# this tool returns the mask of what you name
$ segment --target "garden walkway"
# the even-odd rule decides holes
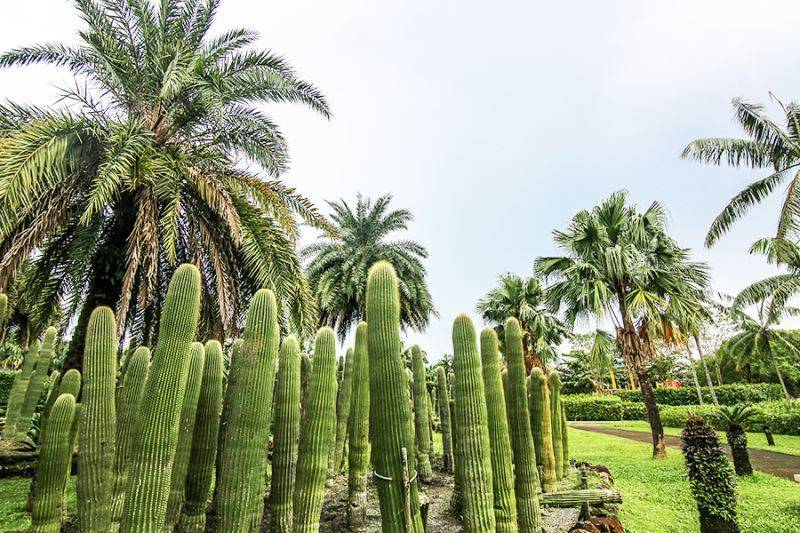
[[[794,474],[800,474],[800,456],[791,455],[778,452],[756,449],[749,449],[750,460],[753,467],[757,470],[776,476],[794,480]],[[644,432],[607,427],[602,424],[582,422],[570,422],[568,426],[581,430],[616,436],[645,443],[652,443],[651,435]],[[680,437],[665,435],[666,443],[668,447],[679,449],[681,444]],[[726,444],[722,447],[730,459],[730,449]]]

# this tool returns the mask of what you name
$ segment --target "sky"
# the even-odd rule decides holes
[[[328,98],[335,116],[329,121],[302,107],[281,106],[268,109],[289,139],[293,167],[283,178],[325,209],[325,200],[394,194],[393,206],[411,209],[416,217],[407,232],[396,237],[416,239],[429,249],[429,286],[440,315],[423,334],[409,334],[407,341],[419,343],[434,360],[451,350],[451,323],[459,312],[470,312],[480,329],[474,305],[504,271],[528,275],[537,256],[554,254],[551,230],[564,227],[576,211],[594,206],[613,191],[625,188],[643,208],[656,199],[668,208],[672,236],[712,267],[714,289],[733,295],[754,280],[776,272],[759,257],[747,256],[751,242],[774,231],[780,194],[755,209],[711,250],[703,249],[703,239],[711,221],[733,195],[762,173],[703,165],[678,158],[685,144],[698,137],[743,135],[732,119],[731,101],[735,96],[766,104],[776,118],[781,110],[770,99],[770,91],[787,102],[797,97],[800,74],[796,30],[800,25],[800,11],[791,0],[674,0],[666,3],[626,0],[545,2],[525,0],[491,2],[348,0],[312,2],[222,0],[215,30],[245,26],[261,32],[259,46],[283,54],[304,78],[316,84]],[[80,22],[68,0],[28,0],[7,5],[0,21],[0,50],[41,42],[75,42]],[[45,105],[56,101],[59,86],[72,82],[68,73],[47,67],[0,71],[0,97]]]

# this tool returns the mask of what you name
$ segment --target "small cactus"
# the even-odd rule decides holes
[[[44,389],[49,373],[49,369],[54,353],[54,349],[56,341],[57,330],[51,326],[46,331],[44,341],[41,346],[35,368],[32,373],[22,405],[19,418],[16,425],[16,439],[19,443],[26,437],[30,429],[33,416]]]
[[[452,473],[454,464],[453,459],[452,437],[450,423],[450,407],[449,390],[445,370],[441,365],[437,369],[437,389],[439,413],[440,425],[440,431],[442,435],[443,451],[443,469],[445,472]]]
[[[425,365],[420,346],[414,345],[412,349],[412,362],[413,380],[412,385],[415,427],[417,471],[422,482],[429,483],[433,477],[433,473],[430,461],[430,444],[431,440],[430,427],[430,416],[425,376]]]
[[[356,329],[355,348],[353,354],[352,383],[348,437],[348,470],[349,478],[348,482],[349,504],[347,508],[348,523],[352,531],[363,531],[365,526],[367,498],[367,474],[369,466],[369,360],[367,348],[368,325],[363,321]]]
[[[564,472],[564,466],[563,462],[564,458],[563,448],[562,421],[560,405],[560,393],[561,383],[559,374],[555,371],[551,371],[548,378],[550,390],[550,411],[552,430],[552,438],[555,461],[555,468],[557,479],[562,479]]]
[[[31,343],[24,359],[20,370],[15,377],[9,394],[6,412],[6,419],[3,431],[3,437],[5,440],[12,441],[16,438],[16,429],[30,380],[32,374],[36,365],[40,349],[40,342],[37,340]]]
[[[348,419],[350,414],[350,410],[352,379],[352,369],[353,349],[347,349],[344,365],[344,371],[339,394],[337,400],[337,414],[336,441],[332,456],[332,462],[330,470],[331,475],[339,473],[342,467],[347,433]]]
[[[547,379],[541,369],[533,367],[529,378],[528,389],[531,423],[538,461],[542,468],[542,481],[544,492],[550,493],[557,490],[557,482],[556,463],[554,454],[550,410],[550,397]]]

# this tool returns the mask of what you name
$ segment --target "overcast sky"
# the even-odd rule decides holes
[[[793,1],[698,0],[577,2],[503,1],[354,1],[320,2],[223,0],[215,30],[245,25],[262,33],[262,45],[286,56],[302,75],[320,87],[329,99],[335,116],[329,122],[304,109],[283,107],[272,110],[290,141],[293,164],[285,179],[322,206],[325,200],[392,193],[397,207],[410,207],[416,218],[405,238],[417,239],[429,249],[429,285],[441,316],[424,335],[410,335],[409,342],[419,342],[434,359],[451,349],[450,328],[456,313],[473,312],[477,300],[494,285],[499,272],[529,273],[535,256],[554,253],[551,230],[563,227],[577,210],[593,206],[616,189],[629,189],[632,199],[644,205],[658,199],[669,209],[672,235],[712,266],[715,289],[733,294],[756,279],[775,272],[759,258],[746,255],[750,242],[775,230],[778,197],[756,209],[712,250],[702,249],[703,238],[711,221],[731,196],[758,174],[682,161],[677,157],[686,144],[696,137],[741,135],[732,120],[731,98],[738,97],[769,104],[769,91],[788,101],[797,97],[799,79],[797,38],[800,10]],[[79,22],[68,0],[28,0],[8,4],[0,21],[0,49],[46,41],[74,42]],[[0,96],[44,105],[55,101],[57,86],[70,81],[69,75],[48,67],[0,72]]]

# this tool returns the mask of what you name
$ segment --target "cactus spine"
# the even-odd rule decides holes
[[[19,418],[16,425],[17,441],[21,441],[26,437],[31,426],[32,418],[43,392],[48,376],[50,363],[53,358],[57,332],[55,328],[51,326],[46,331],[44,341],[41,346],[34,370],[33,370],[22,405]]]
[[[164,526],[164,532],[172,532],[179,519],[184,500],[186,479],[187,476],[198,404],[205,362],[205,350],[203,344],[199,342],[192,342],[190,350],[190,363],[189,370],[182,407],[178,441],[172,471],[170,492]]]
[[[352,382],[350,413],[348,433],[348,492],[349,504],[347,508],[348,521],[351,531],[363,531],[365,527],[367,498],[367,474],[369,466],[369,411],[370,407],[369,386],[369,359],[367,347],[368,326],[365,322],[361,322],[356,329],[355,348],[353,355]]]
[[[332,462],[330,474],[334,474],[339,473],[343,464],[343,459],[347,434],[348,421],[350,413],[350,405],[352,393],[352,377],[353,349],[348,349],[346,353],[343,377],[337,402],[337,414],[336,441],[334,450],[332,456]]]
[[[327,468],[336,428],[336,416],[335,412],[337,383],[336,373],[335,337],[332,329],[324,327],[318,331],[315,341],[313,366],[308,385],[308,402],[301,429],[295,488],[293,499],[293,532],[298,533],[317,533],[319,526]]]
[[[70,394],[62,394],[54,403],[49,423],[42,435],[36,478],[35,498],[33,508],[31,532],[36,533],[58,533],[61,529],[61,522],[63,511],[63,496],[72,456],[69,437],[75,411],[75,398]]]
[[[514,456],[515,484],[519,529],[521,533],[539,532],[541,528],[541,516],[538,499],[538,494],[541,489],[536,463],[535,447],[531,430],[527,398],[525,369],[522,348],[522,331],[518,321],[512,317],[505,321],[505,342],[508,379],[508,402],[509,424]]]
[[[273,476],[270,494],[270,505],[272,517],[272,531],[279,533],[291,531],[293,514],[292,501],[295,482],[300,424],[300,357],[299,344],[294,336],[289,336],[283,341],[280,353],[278,373],[275,396],[275,424],[272,466]]]
[[[563,476],[568,476],[570,469],[569,447],[568,436],[568,431],[566,415],[563,405],[563,401],[559,400],[559,409],[561,416],[562,444],[562,449],[563,459],[562,464],[563,470]]]
[[[563,457],[563,447],[562,424],[560,405],[560,393],[561,383],[559,374],[553,370],[548,377],[550,388],[550,411],[552,430],[552,438],[555,461],[555,468],[557,479],[562,479],[564,472]]]
[[[275,296],[271,290],[261,289],[256,294],[247,315],[242,346],[232,361],[225,401],[229,404],[228,419],[223,441],[219,492],[218,525],[220,531],[251,531],[257,528],[262,519],[266,464],[266,445],[269,435],[274,384],[279,343],[279,331]]]
[[[222,346],[217,340],[207,341],[205,348],[205,360],[193,435],[191,442],[191,451],[185,487],[185,503],[178,530],[184,532],[202,533],[205,529],[206,519],[206,504],[209,497],[217,445],[223,394],[223,371],[224,367]]]
[[[494,329],[486,327],[482,332],[480,339],[483,376],[488,417],[488,424],[491,448],[492,474],[492,482],[494,497],[494,508],[497,531],[517,532],[517,522],[516,503],[514,491],[513,459],[506,413],[506,408],[501,375],[497,335]]]
[[[409,501],[411,517],[407,520],[404,514],[404,497],[402,448],[407,449],[409,478],[414,477],[416,469],[414,451],[412,415],[409,407],[405,367],[400,348],[399,322],[400,314],[398,281],[393,267],[387,261],[379,261],[370,268],[367,285],[366,308],[368,331],[369,374],[370,392],[370,415],[372,439],[372,458],[375,472],[383,531],[387,533],[415,533],[423,531],[416,484],[411,483]]]
[[[425,372],[425,365],[421,350],[418,345],[413,345],[412,350],[412,360],[413,380],[412,384],[415,428],[417,470],[422,483],[429,483],[433,477],[433,473],[430,461],[430,444],[431,440],[430,427],[430,417]]]
[[[117,354],[116,322],[113,311],[107,307],[98,307],[92,312],[87,329],[84,357],[82,416],[78,437],[78,479],[77,483],[78,515],[81,531],[92,532],[107,532],[111,530],[112,519],[111,506],[113,481],[112,477],[115,453],[116,429],[115,389]]]
[[[557,482],[556,463],[554,454],[550,410],[550,396],[546,377],[541,369],[534,367],[531,371],[528,386],[530,413],[532,428],[538,463],[542,466],[542,481],[544,492],[550,493],[557,490]]]
[[[453,445],[450,421],[450,404],[448,384],[445,370],[441,365],[437,369],[437,388],[440,425],[440,431],[442,435],[443,451],[443,470],[449,473],[453,472],[454,468],[453,451]]]
[[[6,421],[3,432],[3,438],[7,440],[14,440],[16,436],[16,428],[21,412],[22,405],[29,385],[31,376],[37,362],[40,345],[39,341],[35,341],[30,344],[27,354],[24,359],[19,373],[15,377],[9,395],[6,412]]]
[[[159,325],[158,342],[154,351],[152,364],[143,395],[139,418],[141,422],[134,443],[134,449],[128,479],[121,528],[122,532],[151,533],[160,531],[164,521],[170,489],[170,477],[174,460],[185,388],[188,375],[190,355],[189,348],[196,331],[199,317],[200,293],[201,286],[199,270],[192,265],[184,264],[177,268],[168,287]]]

